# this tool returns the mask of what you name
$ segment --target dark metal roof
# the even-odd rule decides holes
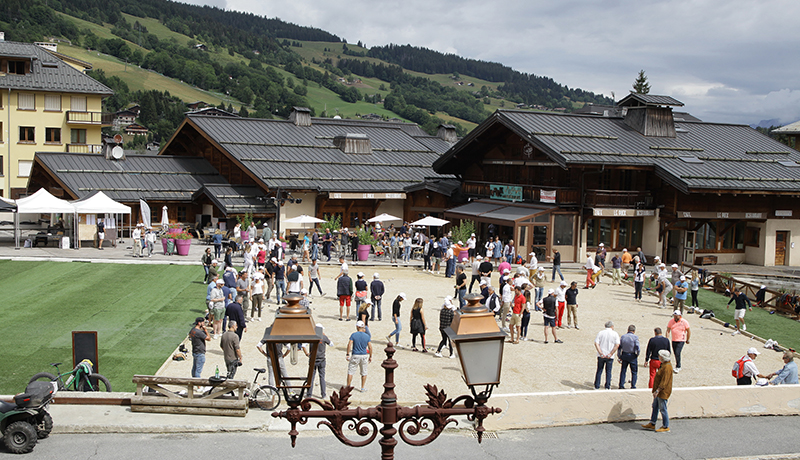
[[[6,41],[0,41],[0,57],[22,58],[31,61],[31,72],[23,75],[5,73],[0,76],[0,88],[21,90],[80,93],[108,95],[114,94],[112,90],[99,82],[84,74],[40,47],[32,44]]]
[[[420,182],[405,188],[405,192],[413,192],[421,190],[429,190],[445,196],[451,196],[460,186],[460,182],[455,179],[427,179],[422,182]]]
[[[778,163],[787,160],[800,163],[800,153],[744,125],[720,124],[701,122],[676,122],[677,137],[645,137],[625,124],[622,118],[506,110],[500,110],[433,164],[436,171],[457,172],[464,160],[457,155],[491,125],[499,123],[526,139],[564,168],[573,165],[652,166],[657,175],[680,190],[687,192],[692,189],[723,189],[765,191],[800,191],[800,168],[788,167]],[[695,157],[703,163],[685,162],[681,157]]]
[[[319,191],[349,191],[402,192],[405,187],[421,182],[427,177],[452,178],[434,173],[430,166],[451,144],[434,140],[414,124],[314,118],[311,126],[297,126],[291,121],[238,118],[212,117],[189,115],[190,124],[196,127],[247,168],[268,187],[280,187],[290,189],[315,189]],[[373,151],[367,154],[348,154],[334,146],[334,137],[348,134],[365,135],[369,140]],[[168,145],[162,152],[169,153]]]
[[[619,106],[629,105],[633,101],[643,105],[673,106],[684,106],[683,103],[669,96],[644,94],[635,93],[631,93],[618,102]]]
[[[82,198],[99,189],[114,200],[129,203],[143,199],[153,201],[191,201],[194,194],[207,183],[222,184],[226,182],[204,157],[180,157],[149,155],[140,155],[126,156],[124,160],[110,160],[99,154],[53,153],[37,152],[35,156],[34,170],[42,166],[74,195],[78,198]]]
[[[265,214],[275,214],[278,208],[273,204],[269,204],[260,198],[267,196],[261,189],[255,186],[220,184],[205,184],[199,191],[195,193],[195,198],[201,194],[205,194],[225,216],[233,214],[241,214],[247,212],[258,215]]]

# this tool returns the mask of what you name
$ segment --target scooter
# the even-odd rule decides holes
[[[0,430],[4,443],[11,452],[19,454],[31,452],[39,439],[48,437],[53,427],[53,421],[46,409],[57,391],[57,382],[34,381],[29,383],[24,393],[14,395],[14,403],[0,402]]]

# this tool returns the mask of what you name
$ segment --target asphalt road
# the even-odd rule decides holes
[[[540,458],[574,460],[583,458],[620,460],[649,458],[664,459],[693,459],[776,455],[780,458],[800,458],[800,442],[796,439],[800,428],[800,416],[782,417],[746,417],[718,419],[673,420],[670,434],[642,430],[639,423],[623,423],[499,432],[497,439],[486,439],[479,445],[468,430],[449,431],[431,444],[423,447],[410,447],[399,440],[395,453],[396,458],[424,458],[441,459],[456,458],[460,460],[481,459]],[[74,435],[55,435],[41,441],[27,459],[147,459],[222,458],[253,459],[258,458],[351,460],[355,458],[380,459],[380,447],[377,440],[368,446],[356,449],[341,445],[329,432],[300,432],[296,448],[292,449],[286,432],[143,435],[138,434]],[[0,456],[11,456],[3,446]]]

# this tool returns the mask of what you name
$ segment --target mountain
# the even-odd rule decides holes
[[[183,102],[203,101],[253,117],[286,117],[294,106],[309,106],[317,116],[400,118],[416,122],[432,134],[440,123],[454,124],[462,136],[498,108],[553,109],[570,111],[586,103],[607,104],[612,102],[603,96],[559,84],[548,77],[521,73],[501,64],[463,58],[409,45],[389,45],[366,49],[323,30],[250,14],[163,0],[140,0],[131,3],[120,0],[5,0],[6,6],[0,10],[0,25],[8,40],[29,42],[50,39],[58,40],[60,52],[91,62],[98,71],[94,75],[117,90],[117,94],[105,102],[110,112],[147,98],[155,101],[145,105],[160,112],[143,116],[158,123],[156,138],[168,136]]]
[[[753,128],[768,128],[772,127],[776,128],[782,126],[780,119],[774,118],[773,119],[763,120],[761,120],[758,124],[754,125],[749,125]]]

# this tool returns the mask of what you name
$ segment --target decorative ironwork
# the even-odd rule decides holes
[[[382,460],[394,459],[395,435],[398,431],[394,424],[399,423],[399,436],[405,443],[415,446],[427,445],[436,439],[450,423],[459,423],[452,416],[465,415],[468,420],[477,424],[477,437],[480,444],[484,431],[483,420],[493,413],[500,413],[502,409],[485,406],[492,392],[492,386],[477,394],[471,388],[473,395],[462,395],[449,400],[445,392],[430,384],[424,386],[427,398],[427,406],[401,407],[397,405],[394,389],[394,371],[398,366],[393,356],[396,351],[390,341],[385,350],[387,357],[381,365],[385,370],[384,392],[381,396],[381,404],[370,408],[350,408],[350,398],[353,386],[344,386],[337,392],[333,392],[329,401],[312,398],[288,400],[289,410],[272,413],[273,417],[284,418],[291,423],[290,435],[292,447],[296,446],[297,424],[305,424],[312,418],[323,419],[316,426],[327,426],[340,442],[351,447],[361,447],[372,443],[381,433]],[[352,431],[361,439],[354,440],[345,435],[345,430]],[[430,434],[421,439],[413,439],[424,430],[430,430]],[[379,431],[376,421],[384,426]],[[312,410],[314,404],[321,409]]]

